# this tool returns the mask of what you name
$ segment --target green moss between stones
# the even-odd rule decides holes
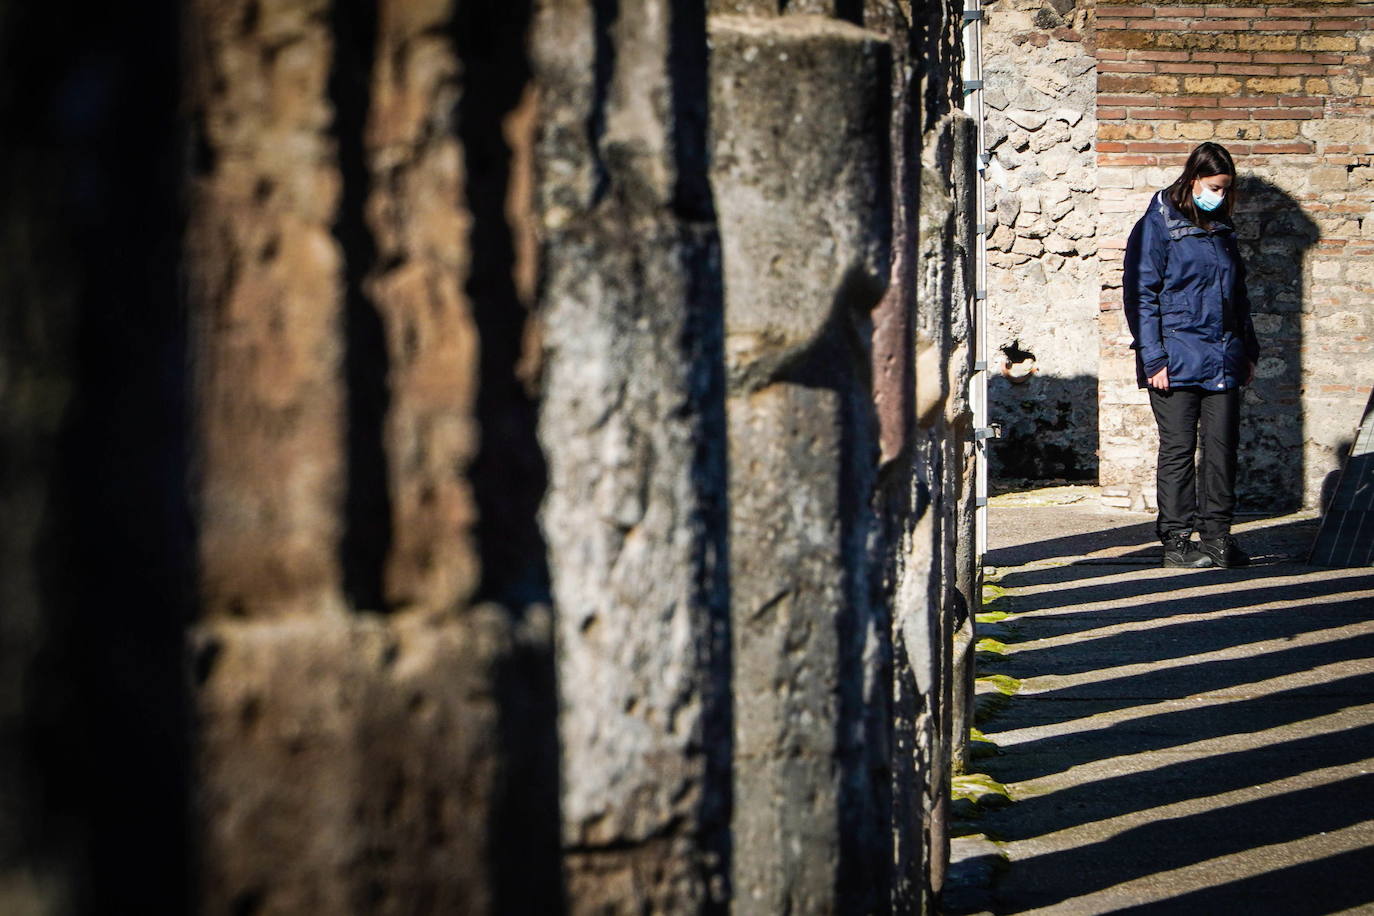
[[[985,683],[993,687],[1004,696],[1011,697],[1021,690],[1022,682],[1018,679],[1005,675],[995,674],[977,677],[976,683]]]
[[[969,731],[968,756],[970,760],[980,760],[995,756],[999,756],[1001,752],[999,746],[994,742],[987,738],[981,730],[972,726]]]
[[[992,638],[983,638],[976,643],[975,650],[982,653],[989,653],[999,655],[1004,655],[1007,651],[1007,644]]]
[[[1001,610],[997,611],[992,611],[976,614],[975,619],[977,623],[986,624],[991,624],[1000,622],[1010,618],[1011,614]]]
[[[1007,788],[986,774],[971,773],[954,776],[951,781],[951,796],[958,813],[976,814],[979,809],[989,809],[1006,806],[1013,800]]]
[[[1007,596],[1008,590],[998,585],[985,583],[982,588],[982,602],[985,607]]]

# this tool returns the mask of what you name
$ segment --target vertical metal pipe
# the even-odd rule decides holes
[[[974,241],[975,278],[972,305],[975,369],[970,380],[970,396],[975,430],[986,430],[989,426],[988,395],[988,370],[989,362],[987,300],[978,295],[987,289],[986,239],[985,132],[982,51],[982,16],[974,15],[966,20],[964,30],[965,48],[963,79],[976,87],[965,93],[965,108],[976,124],[975,156],[978,179],[975,183],[976,219],[979,228]],[[975,493],[976,498],[975,527],[976,552],[978,566],[987,548],[988,449],[990,445],[988,438],[976,438]],[[981,0],[969,0],[964,8],[968,13],[982,14]]]

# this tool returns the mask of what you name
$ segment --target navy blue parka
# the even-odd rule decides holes
[[[1123,298],[1126,317],[1134,340],[1138,385],[1146,388],[1146,379],[1167,366],[1170,388],[1190,386],[1216,391],[1239,387],[1247,381],[1250,362],[1258,362],[1259,348],[1251,317],[1244,270],[1232,226],[1220,217],[1212,217],[1210,231],[1202,229],[1171,204],[1163,190],[1155,194],[1146,212],[1135,225],[1128,242],[1123,273]]]

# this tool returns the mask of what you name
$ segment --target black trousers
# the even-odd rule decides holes
[[[1159,434],[1157,472],[1158,534],[1162,540],[1175,534],[1187,535],[1195,530],[1204,538],[1218,538],[1229,534],[1234,514],[1239,424],[1240,389],[1211,392],[1194,386],[1148,391]],[[1202,457],[1196,466],[1194,457],[1200,436]]]

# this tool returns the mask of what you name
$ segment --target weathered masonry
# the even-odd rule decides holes
[[[1244,508],[1271,510],[1318,505],[1347,451],[1374,381],[1374,82],[1369,65],[1374,48],[1374,5],[1326,3],[1270,6],[1098,5],[1098,164],[1103,213],[1104,313],[1100,409],[1103,450],[1102,483],[1137,501],[1151,495],[1151,442],[1138,431],[1152,428],[1144,398],[1134,389],[1119,311],[1119,266],[1127,231],[1153,190],[1167,183],[1196,141],[1215,140],[1233,151],[1240,171],[1236,218],[1262,352],[1256,383],[1245,395],[1240,496]]]
[[[3,217],[0,504],[4,505],[0,909],[7,912],[402,913],[930,912],[944,879],[947,782],[960,754],[977,577],[972,409],[976,127],[962,112],[960,4],[550,0],[502,5],[454,0],[161,0],[128,10],[6,4],[0,10]]]
[[[1266,511],[1320,503],[1345,452],[1374,381],[1373,183],[1374,82],[1370,76],[1374,7],[1367,3],[1152,5],[996,0],[988,14],[989,252],[989,297],[1006,377],[992,379],[992,418],[1007,430],[994,455],[993,473],[1006,477],[1099,479],[1110,505],[1153,506],[1154,427],[1145,395],[1136,388],[1119,287],[1125,239],[1153,192],[1169,184],[1196,143],[1211,139],[1230,148],[1240,168],[1237,221],[1263,353],[1256,384],[1245,395],[1240,489],[1243,509]]]

